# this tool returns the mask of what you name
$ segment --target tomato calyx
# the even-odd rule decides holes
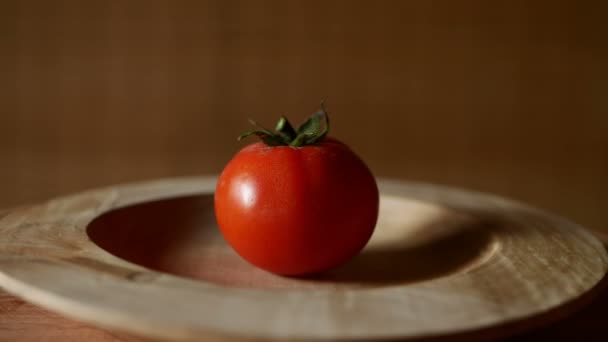
[[[329,116],[322,102],[320,109],[314,113],[303,123],[296,130],[285,116],[282,116],[277,123],[274,131],[269,130],[259,125],[254,120],[248,120],[255,128],[240,135],[237,140],[241,140],[250,136],[254,135],[261,139],[267,146],[285,146],[300,147],[308,145],[312,145],[321,141],[326,137],[329,131]]]

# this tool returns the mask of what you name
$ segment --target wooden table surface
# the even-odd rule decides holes
[[[66,318],[24,301],[0,290],[0,341],[107,341],[118,342],[131,341],[132,338],[110,332]],[[608,319],[608,276],[602,282],[602,288],[597,296],[587,305],[575,313],[562,319],[523,334],[515,336],[510,339],[514,341],[531,339],[538,340],[550,339],[567,340],[581,339],[586,340],[608,340],[608,330],[606,326]],[[600,235],[601,239],[608,245],[608,237]]]

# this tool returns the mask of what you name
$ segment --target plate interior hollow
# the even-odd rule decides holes
[[[142,203],[110,211],[98,217],[88,225],[87,231],[91,240],[110,253],[136,264],[159,271],[227,286],[258,288],[292,288],[359,287],[400,285],[444,276],[468,269],[490,254],[492,250],[492,226],[481,222],[470,216],[434,204],[392,196],[382,196],[379,221],[373,236],[366,248],[356,257],[342,266],[324,273],[304,278],[291,278],[274,275],[250,265],[229,247],[219,231],[214,217],[212,193]]]

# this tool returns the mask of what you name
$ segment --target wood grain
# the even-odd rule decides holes
[[[81,341],[114,342],[121,341],[122,339],[108,332],[73,320],[69,320],[62,316],[57,314],[33,305],[10,295],[0,290],[0,341]]]
[[[0,290],[0,341],[64,341],[119,342],[126,342],[144,340],[95,328],[31,304]],[[552,316],[557,316],[555,320],[544,321],[530,331],[517,334],[507,340],[513,342],[535,340],[573,340],[582,338],[586,340],[608,340],[608,331],[605,327],[605,318],[608,313],[608,287],[604,287],[599,295],[588,305],[576,312],[557,313],[551,312]],[[466,335],[466,341],[488,340],[480,336],[475,331]],[[447,335],[446,337],[438,340],[447,342],[458,340]],[[608,282],[606,275],[602,281]],[[603,240],[606,244],[608,240]]]
[[[36,303],[77,319],[115,330],[161,339],[240,338],[246,337],[322,339],[349,338],[420,338],[490,328],[496,325],[511,324],[572,302],[593,287],[606,273],[608,258],[602,245],[578,226],[564,220],[498,197],[424,184],[381,181],[382,202],[380,223],[370,245],[353,264],[316,279],[294,280],[259,273],[243,264],[239,265],[214,233],[210,203],[203,195],[213,191],[214,178],[185,178],[113,187],[57,199],[29,208],[15,210],[0,220],[0,281],[8,290]],[[126,248],[130,239],[147,233],[158,238],[141,239],[141,248],[148,253]],[[402,264],[384,264],[378,255],[400,256]],[[432,272],[416,269],[408,258],[420,258]],[[121,237],[110,229],[132,229]],[[445,258],[456,259],[455,263],[442,269]],[[161,210],[165,213],[148,219],[143,218]],[[163,226],[172,233],[159,236]],[[452,253],[463,252],[466,257],[458,259]],[[435,263],[427,250],[437,252]],[[201,269],[195,269],[193,261],[201,261]],[[214,264],[219,269],[208,271]]]

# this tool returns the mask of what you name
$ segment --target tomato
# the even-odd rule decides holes
[[[215,212],[218,225],[225,239],[237,253],[252,264],[273,273],[295,276],[318,273],[340,265],[359,253],[371,237],[377,220],[379,203],[379,194],[375,179],[366,165],[349,147],[335,139],[324,136],[310,144],[298,146],[288,145],[276,145],[259,142],[248,145],[235,155],[220,175],[215,194]],[[293,130],[292,136],[298,133]]]

